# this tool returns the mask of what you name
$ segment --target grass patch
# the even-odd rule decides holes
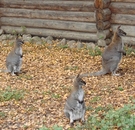
[[[135,55],[135,49],[131,47],[125,47],[124,50],[126,51],[126,55]]]
[[[122,91],[125,89],[119,86],[117,89],[117,90]]]
[[[42,92],[43,96],[47,96],[46,95],[50,96],[55,99],[57,99],[61,98],[61,95],[57,93],[54,93],[50,91],[45,91],[47,92]]]
[[[0,100],[1,102],[6,101],[12,100],[13,99],[17,100],[17,101],[22,99],[24,95],[24,91],[23,90],[19,90],[11,89],[11,87],[7,87],[5,90],[1,91],[0,92]]]
[[[0,119],[2,119],[6,117],[6,113],[1,111],[0,114]]]
[[[92,48],[89,49],[89,55],[92,56],[97,56],[102,54],[102,51],[101,50],[97,45],[94,49]]]
[[[48,127],[44,126],[38,129],[41,130],[63,130],[63,127],[55,125],[51,128],[46,128]]]
[[[53,95],[52,93],[52,98],[56,98],[55,99],[61,98],[60,94],[58,94],[54,93]]]
[[[98,97],[93,97],[91,101],[90,99],[90,103],[94,103],[102,99],[100,98],[102,97],[100,97],[96,96]]]
[[[66,44],[64,45],[59,45],[60,50],[61,49],[66,49],[70,47]]]
[[[74,71],[79,69],[79,67],[77,66],[65,66],[64,70],[69,70]]]

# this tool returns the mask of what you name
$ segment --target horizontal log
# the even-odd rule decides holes
[[[121,29],[125,31],[126,32],[128,37],[135,37],[135,26],[121,25]],[[117,24],[113,25],[112,26],[113,30],[117,30],[115,29],[120,25],[115,25]]]
[[[95,12],[79,12],[63,11],[56,11],[40,10],[25,9],[21,9],[5,8],[0,8],[0,12],[2,13],[2,16],[9,17],[14,17],[29,18],[45,19],[58,20],[63,20],[68,21],[66,20],[76,21],[91,22],[95,22],[94,13]]]
[[[135,25],[135,15],[121,14],[112,14],[111,23],[116,24],[120,24],[131,25]]]
[[[96,21],[96,26],[98,30],[102,30],[102,31],[110,28],[111,27],[111,23],[108,21],[104,22],[102,21]]]
[[[11,0],[13,1],[5,0],[1,0],[0,3],[1,7],[17,8],[22,9],[20,8],[27,9],[32,9],[47,10],[52,10],[67,11],[85,11],[87,12],[94,11],[94,8],[93,1],[76,1],[78,2],[74,1],[58,1],[52,0],[54,1],[47,0],[49,1],[45,0],[46,1],[40,0]]]
[[[110,0],[113,2],[128,2],[126,3],[132,2],[130,3],[135,3],[135,0]]]
[[[94,0],[94,4],[95,8],[99,9],[100,8],[101,9],[108,8],[111,2],[111,0]]]
[[[21,18],[5,17],[1,17],[1,21],[2,25],[11,26],[20,26],[18,27],[25,26],[27,29],[27,27],[38,28],[47,28],[51,29],[66,30],[78,31],[83,32],[95,32],[96,34],[96,24],[94,23],[77,22],[66,21],[56,20],[52,20],[36,19],[31,19]]]
[[[105,9],[97,9],[96,12],[96,20],[97,20],[100,21],[98,20],[105,21],[109,21],[111,17],[111,10],[107,8]]]
[[[68,31],[60,30],[46,29],[42,28],[44,29],[38,28],[26,28],[26,34],[30,34],[40,36],[48,36],[50,35],[57,38],[64,38],[71,39],[82,40],[93,41],[97,41],[97,38],[96,33],[86,33],[82,32]],[[15,31],[19,33],[22,33],[22,28],[18,27],[6,26],[1,26],[2,29],[7,33],[13,33]]]
[[[122,40],[124,43],[125,44],[131,45],[135,45],[135,37],[122,37]]]
[[[69,1],[69,0],[55,0],[55,1]],[[70,1],[82,1],[82,0],[70,0]],[[49,1],[54,1],[54,0],[49,0]],[[83,0],[83,1],[88,1],[88,0]],[[89,0],[89,1],[93,1],[93,0]],[[39,1],[42,1],[42,0],[39,0]],[[48,0],[47,1],[48,1]]]
[[[112,12],[113,13],[118,14],[116,13],[123,14],[130,14],[134,15],[135,13],[135,3],[131,3],[127,2],[129,3],[119,2],[120,3],[116,2],[112,2],[110,6],[110,8]]]

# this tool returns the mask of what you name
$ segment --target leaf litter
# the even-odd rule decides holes
[[[50,128],[56,125],[61,126],[65,129],[69,128],[69,120],[65,116],[63,112],[65,101],[70,92],[72,85],[72,79],[65,79],[69,76],[74,76],[80,73],[93,72],[98,71],[101,67],[101,56],[90,56],[87,49],[82,49],[58,48],[55,43],[52,47],[45,45],[40,45],[25,43],[23,47],[23,52],[24,54],[22,67],[21,72],[18,76],[13,76],[4,73],[0,73],[0,91],[3,92],[9,87],[13,90],[19,91],[23,91],[23,97],[19,100],[12,99],[7,101],[1,101],[0,104],[0,121],[0,129],[5,130],[14,129],[25,130],[23,129],[31,130],[38,129],[44,126]],[[85,92],[85,100],[87,109],[85,118],[87,119],[92,113],[92,110],[87,108],[92,108],[96,110],[97,107],[106,107],[111,106],[115,109],[121,108],[125,104],[132,103],[135,98],[135,57],[131,55],[132,56],[125,56],[122,60],[118,70],[121,76],[112,76],[109,74],[104,76],[94,77],[85,77],[84,79],[87,83],[84,88]],[[0,67],[1,69],[5,68],[5,60],[7,55],[12,47],[7,45],[0,44],[0,60],[1,58]]]

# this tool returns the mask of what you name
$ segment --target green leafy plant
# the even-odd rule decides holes
[[[91,48],[89,50],[89,55],[92,56],[97,56],[102,54],[102,53],[99,47],[97,46],[96,45],[95,49]]]
[[[70,47],[66,44],[64,45],[59,45],[60,50],[61,49],[65,49]]]
[[[0,114],[0,119],[2,119],[6,117],[6,113],[1,111]]]
[[[1,91],[0,92],[0,101],[8,101],[13,99],[17,100],[21,100],[22,99],[24,95],[24,91],[20,90],[11,89],[11,87],[7,87],[5,90]]]
[[[124,88],[120,86],[117,88],[117,90],[122,91],[124,90]]]
[[[90,102],[93,103],[94,103],[100,100],[101,100],[101,98],[97,96],[98,97],[93,97],[92,101],[91,99]]]
[[[44,126],[38,129],[41,130],[63,130],[63,127],[56,125],[55,124],[52,128],[48,128]]]
[[[64,70],[73,70],[74,71],[79,69],[78,66],[65,66]]]
[[[53,130],[62,130],[64,129],[60,126],[54,125],[53,128]]]
[[[17,35],[17,31],[16,30],[12,30],[12,33],[15,37]]]
[[[99,129],[102,130],[112,130],[116,129],[123,130],[134,130],[135,126],[135,105],[133,105],[127,104],[129,105],[125,105],[124,107],[117,110],[114,110],[112,109],[105,113],[106,112],[103,112],[102,116],[100,112],[99,115],[97,111],[90,116],[89,117],[85,125],[82,126],[77,129],[95,130]]]
[[[135,55],[135,49],[131,47],[125,47],[124,50],[126,51],[126,55]]]
[[[52,96],[53,98],[57,99],[61,97],[59,94],[55,93],[53,93]]]
[[[26,27],[25,26],[21,26],[21,32],[23,35],[26,31]]]
[[[99,38],[100,39],[104,39],[104,36],[100,35]]]
[[[40,130],[50,130],[50,129],[44,126],[40,128],[38,129]]]

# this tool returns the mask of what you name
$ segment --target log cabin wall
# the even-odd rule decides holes
[[[109,42],[108,45],[110,42],[110,40],[112,36],[111,25],[111,15],[112,13],[110,9],[111,0],[94,0],[95,14],[96,24],[97,32],[97,36],[98,42],[96,43],[100,46],[106,46],[107,42],[106,42],[109,38]]]
[[[97,33],[94,15],[94,7],[93,0],[0,0],[0,12],[2,15],[0,20],[1,24],[1,28],[7,32],[5,33],[13,33],[14,31],[21,32],[29,33],[33,35],[44,36],[48,36],[50,35],[54,37],[61,38],[66,38],[80,40],[84,40],[95,41],[97,40],[96,31]]]
[[[127,33],[127,37],[123,38],[124,42],[131,43],[135,43],[135,0],[4,0],[0,0],[0,27],[8,33],[12,33],[15,31],[19,32],[29,33],[33,35],[46,36],[52,35],[51,36],[59,38],[66,38],[80,40],[97,41],[98,37],[97,33],[99,28],[104,26],[106,36],[110,27],[114,29],[121,24],[123,29]],[[95,1],[99,3],[97,5],[93,5]],[[101,8],[103,10],[98,10],[97,8]],[[98,17],[101,18],[102,19],[98,19]]]
[[[134,44],[135,46],[135,0],[111,0],[111,3],[110,8],[112,12],[111,23],[112,28],[115,29],[117,29],[115,28],[119,25],[121,25],[121,27],[127,34],[127,36],[125,37],[123,37],[123,41],[126,43],[130,44]]]

